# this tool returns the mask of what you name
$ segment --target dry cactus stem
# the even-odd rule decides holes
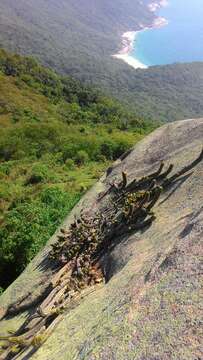
[[[97,213],[90,217],[82,211],[80,217],[75,219],[68,231],[62,229],[57,241],[52,247],[49,255],[59,266],[58,272],[54,275],[49,284],[47,296],[42,299],[34,314],[30,315],[21,328],[12,336],[0,338],[4,342],[1,353],[1,359],[18,359],[26,351],[36,349],[45,341],[47,337],[56,325],[62,318],[63,313],[69,309],[80,296],[82,290],[89,287],[103,282],[104,277],[100,265],[100,260],[104,253],[108,250],[124,235],[133,232],[141,230],[152,224],[156,217],[152,210],[159,199],[161,193],[165,190],[182,176],[195,167],[203,158],[203,149],[199,156],[192,163],[175,173],[170,177],[168,177],[174,168],[172,164],[163,172],[164,165],[163,161],[157,171],[149,175],[138,180],[135,179],[128,184],[127,174],[123,172],[121,182],[117,184],[111,184],[109,189],[99,198],[100,200],[108,195],[106,205]],[[11,307],[11,314],[13,309],[17,314],[23,309],[23,298]]]

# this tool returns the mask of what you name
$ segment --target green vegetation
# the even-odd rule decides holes
[[[6,49],[23,54],[36,56],[42,64],[53,68],[63,74],[69,74],[88,84],[94,84],[99,88],[121,100],[132,108],[138,116],[155,120],[171,121],[203,116],[203,63],[181,64],[152,67],[146,70],[135,70],[121,61],[111,57],[111,55],[117,53],[120,48],[122,32],[138,29],[141,23],[145,25],[151,24],[154,16],[147,6],[150,1],[126,0],[108,0],[96,1],[68,0],[52,1],[32,0],[28,1],[1,0],[0,25],[0,44]]]
[[[120,69],[120,64],[109,57],[120,48],[121,34],[131,28],[136,28],[138,23],[142,22],[147,24],[151,23],[153,16],[149,9],[137,0],[116,0],[111,2],[107,0],[90,2],[92,1],[85,2],[81,0],[60,0],[60,3],[56,0],[50,2],[30,0],[28,4],[26,1],[17,2],[14,0],[1,0],[0,27],[0,45],[18,53],[34,54],[48,66],[54,66],[58,71],[62,71],[78,77],[82,80],[92,81],[94,76],[102,84],[108,81],[109,74],[113,75],[115,66],[115,75]]]
[[[62,78],[52,71],[42,67],[33,59],[10,54],[1,49],[0,54],[0,210],[0,286],[4,288],[15,279],[33,257],[43,246],[66,215],[90,186],[95,182],[111,161],[117,158],[153,128],[151,124],[136,118],[134,114],[122,106],[116,101],[70,78]]]

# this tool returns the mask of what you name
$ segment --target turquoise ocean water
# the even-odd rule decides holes
[[[143,63],[149,66],[154,65],[169,64],[177,62],[182,62],[203,61],[203,0],[169,0],[169,5],[156,12],[157,16],[165,17],[169,22],[167,25],[157,29],[149,29],[139,33],[136,39],[134,49],[131,55]]]

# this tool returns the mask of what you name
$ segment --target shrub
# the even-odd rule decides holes
[[[129,127],[128,121],[127,120],[123,120],[119,122],[121,123],[118,125],[118,129],[122,131],[127,131]]]
[[[86,128],[82,127],[79,129],[80,133],[85,133],[85,129]]]
[[[2,173],[6,175],[10,175],[11,170],[13,165],[14,164],[10,161],[11,162],[5,162],[1,164],[0,165],[0,170]]]
[[[107,132],[109,133],[107,134],[112,134],[113,133],[113,129],[112,128],[108,128]]]
[[[83,165],[88,162],[89,158],[89,157],[86,151],[82,150],[81,150],[76,153],[78,154],[76,154],[74,159],[76,164],[80,166],[81,165]]]
[[[129,145],[127,142],[118,142],[115,147],[114,150],[113,155],[113,159],[116,160],[118,158],[129,149],[130,146]]]
[[[75,166],[75,164],[73,160],[71,159],[67,159],[65,163],[68,170],[74,170]]]
[[[100,152],[102,156],[103,155],[106,159],[111,159],[109,160],[113,159],[113,152],[114,152],[113,148],[113,144],[110,142],[105,142],[101,144]]]
[[[15,208],[14,208],[7,214],[4,226],[1,227],[0,232],[0,284],[3,288],[9,284],[12,280],[16,278],[29,262],[46,243],[49,238],[54,232],[63,219],[80,198],[81,194],[69,194],[57,187],[48,188],[43,191],[38,199],[34,200],[25,200],[27,201],[17,203]]]
[[[53,171],[44,164],[42,163],[38,163],[34,165],[31,170],[31,174],[26,181],[25,185],[34,185],[40,183],[44,183],[48,181],[50,181],[55,182],[57,179],[57,177]]]
[[[48,175],[48,169],[46,165],[41,164],[37,164],[33,166],[31,175],[29,177],[26,181],[26,185],[32,185],[47,181]]]
[[[105,156],[105,158],[111,160],[115,160],[121,156],[124,152],[128,150],[130,146],[129,145],[127,141],[123,141],[113,140],[111,141],[107,141],[101,144],[101,148],[100,149],[101,155]]]

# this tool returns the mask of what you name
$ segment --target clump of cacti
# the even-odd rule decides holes
[[[132,232],[138,231],[151,225],[156,218],[153,209],[161,194],[169,186],[199,163],[203,158],[203,149],[198,158],[190,164],[168,178],[173,169],[173,165],[170,165],[163,173],[164,163],[161,163],[157,171],[149,175],[137,180],[135,179],[128,183],[127,174],[122,171],[122,180],[117,183],[111,183],[109,189],[104,193],[99,196],[99,201],[108,195],[108,198],[101,210],[91,216],[82,211],[79,217],[75,219],[68,230],[62,229],[58,238],[57,242],[53,244],[49,256],[53,260],[57,263],[59,267],[58,271],[51,280],[48,293],[37,308],[34,314],[30,315],[24,324],[15,335],[1,338],[4,342],[2,349],[1,359],[18,359],[18,355],[21,356],[24,351],[39,347],[46,339],[49,334],[61,319],[63,314],[80,295],[81,291],[90,286],[103,282],[104,276],[100,264],[100,260],[105,252],[123,235]],[[20,304],[14,304],[13,308],[18,312],[20,311]]]

